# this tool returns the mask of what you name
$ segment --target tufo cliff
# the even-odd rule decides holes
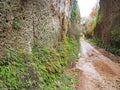
[[[98,16],[98,20],[97,25],[94,31],[95,37],[96,37],[102,40],[107,43],[112,45],[112,43],[117,45],[117,48],[120,44],[120,1],[118,0],[100,0],[100,8]]]
[[[76,0],[0,0],[0,52],[2,52],[7,49],[20,49],[31,52],[33,46],[40,47],[46,46],[51,47],[55,46],[59,43],[58,42],[62,40],[64,34],[68,34],[68,31],[70,36],[73,32],[73,36],[77,34],[77,28],[79,27],[80,23],[79,18],[80,20],[80,16],[77,3],[76,4]],[[73,18],[74,19],[76,19],[76,22],[74,22]],[[76,23],[73,26],[72,25],[73,23]]]

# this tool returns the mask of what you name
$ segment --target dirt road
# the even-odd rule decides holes
[[[113,62],[108,58],[106,57],[87,42],[83,39],[81,39],[81,53],[79,55],[79,60],[76,65],[76,68],[79,69],[80,73],[79,74],[79,84],[77,88],[77,90],[120,90],[120,69],[119,65]]]

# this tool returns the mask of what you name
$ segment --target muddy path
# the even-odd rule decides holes
[[[81,44],[81,52],[79,54],[79,60],[76,65],[76,68],[79,69],[79,84],[77,88],[77,90],[120,90],[120,68],[118,64],[113,62],[112,61],[112,60],[108,58],[101,53],[92,46],[87,42],[83,39],[82,38],[80,42]]]

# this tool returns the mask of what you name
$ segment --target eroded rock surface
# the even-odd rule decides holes
[[[120,1],[118,0],[100,0],[100,7],[99,14],[98,19],[99,17],[98,23],[95,29],[95,33],[94,31],[96,37],[103,40],[104,41],[108,43],[112,43],[112,42],[117,45],[118,48],[120,43],[120,37],[119,39],[120,35]]]
[[[33,46],[40,47],[46,46],[51,47],[52,47],[58,44],[58,41],[62,40],[63,34],[68,32],[68,23],[70,28],[72,24],[71,20],[72,6],[76,0],[0,0],[0,52],[5,51],[3,50],[12,48],[16,49],[20,49],[31,52]],[[80,17],[78,20],[79,21]]]

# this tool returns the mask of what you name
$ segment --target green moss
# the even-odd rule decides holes
[[[74,0],[72,7],[72,12],[71,16],[73,21],[76,22],[77,22],[77,9],[76,11],[77,7],[77,0]]]
[[[111,40],[114,42],[119,42],[120,44],[120,27],[118,26],[114,27],[113,27],[111,31]]]
[[[101,22],[101,16],[99,12],[98,12],[96,16],[96,22],[95,20],[96,24],[97,24]]]
[[[13,20],[13,27],[15,30],[19,28],[19,22],[17,20]]]
[[[100,47],[105,49],[105,50],[110,52],[116,55],[119,55],[120,57],[120,48],[112,45],[109,45],[105,43],[101,40],[100,39],[92,38],[94,39],[90,39],[90,43],[91,42],[96,45]]]
[[[90,28],[88,29],[88,33],[92,32],[95,28],[97,24],[99,24],[101,21],[101,17],[99,13],[99,11],[96,15],[94,22],[92,23]]]
[[[13,50],[9,50],[4,58],[1,58],[0,67],[0,89],[4,90],[8,89],[9,90],[30,90],[30,88],[36,88],[36,90],[74,90],[73,85],[72,87],[71,76],[65,70],[65,68],[69,61],[72,60],[74,61],[77,60],[78,47],[74,46],[79,44],[76,44],[76,41],[74,37],[65,37],[64,41],[63,41],[57,49],[53,48],[45,48],[47,47],[41,48],[34,48],[32,54],[18,50],[17,51]]]

